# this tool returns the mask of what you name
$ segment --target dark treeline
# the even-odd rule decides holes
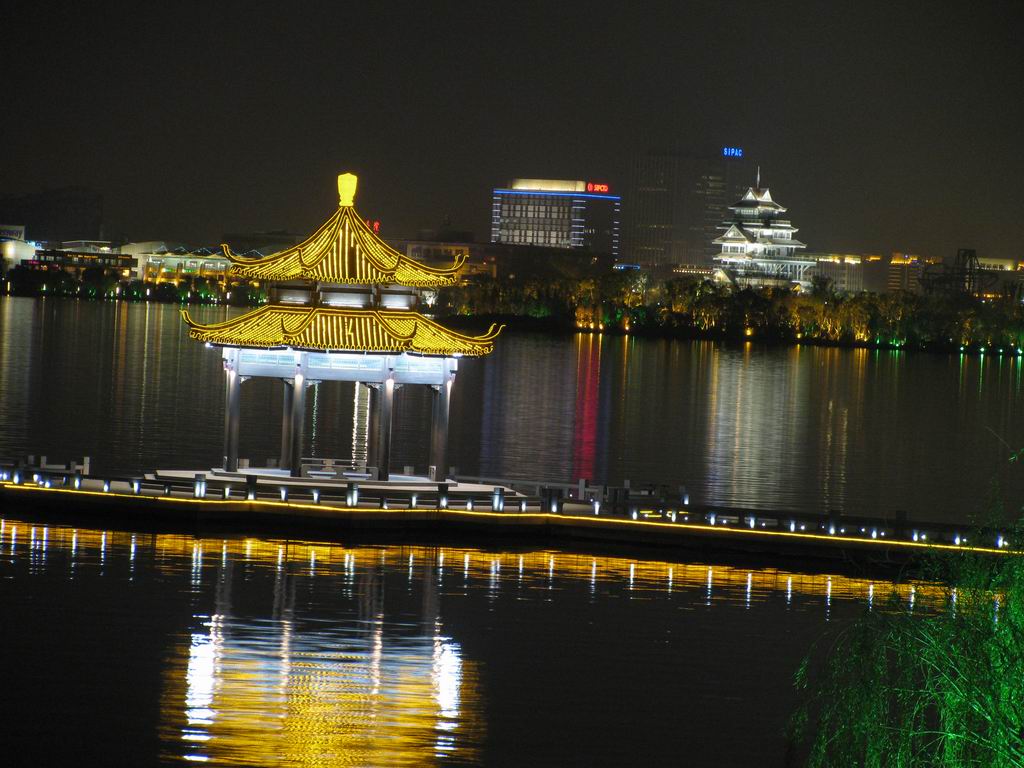
[[[911,292],[838,294],[824,281],[816,281],[811,292],[797,293],[782,289],[736,289],[707,280],[652,281],[648,275],[636,271],[576,277],[571,275],[517,276],[514,280],[479,277],[440,292],[438,311],[442,314],[547,319],[549,327],[615,330],[686,337],[732,339],[755,338],[787,343],[800,341],[842,345],[883,346],[908,348],[992,350],[1017,353],[1024,344],[1024,309],[1015,300],[985,300],[969,295],[918,295]]]
[[[241,306],[256,306],[266,302],[266,292],[255,287],[240,284],[224,289],[218,281],[198,276],[184,279],[178,284],[170,282],[148,282],[131,279],[121,279],[98,266],[84,269],[80,278],[59,270],[38,270],[17,265],[5,275],[2,286],[7,293],[24,296],[60,296],[87,299],[116,299],[132,301],[150,301],[170,303],[229,303]]]

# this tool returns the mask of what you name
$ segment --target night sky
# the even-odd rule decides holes
[[[624,192],[629,156],[638,149],[671,143],[692,150],[738,145],[762,165],[764,179],[789,212],[812,251],[910,251],[950,257],[957,247],[976,247],[981,255],[1024,258],[1018,226],[1024,168],[1018,144],[1024,134],[1024,72],[1019,4],[875,2],[704,2],[652,6],[630,3],[375,4],[327,3],[21,4],[4,23],[0,193],[20,193],[73,184],[92,186],[104,194],[108,237],[214,242],[225,232],[286,228],[305,234],[336,206],[335,174],[348,169],[361,175],[358,210],[382,221],[385,236],[412,236],[419,228],[437,228],[445,218],[488,239],[490,189],[514,177],[605,179]]]

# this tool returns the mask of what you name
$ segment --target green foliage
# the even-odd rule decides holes
[[[913,347],[1013,350],[1024,345],[1024,309],[1019,302],[983,300],[972,296],[942,297],[921,296],[907,292],[839,294],[827,280],[817,280],[809,292],[799,294],[783,289],[733,289],[713,281],[679,278],[658,283],[642,272],[589,271],[578,275],[554,266],[544,271],[535,263],[502,278],[478,277],[439,292],[437,311],[442,314],[483,314],[567,318],[582,326],[596,324],[689,337],[741,339],[746,337],[831,344]]]
[[[1024,766],[1024,555],[997,556],[959,552],[932,558],[926,565],[926,576],[948,586],[937,587],[938,597],[914,608],[895,594],[880,608],[868,612],[836,636],[828,648],[814,650],[797,673],[797,686],[806,693],[804,702],[793,721],[794,737],[809,747],[809,766],[850,767],[982,766],[996,768]],[[1014,545],[1023,543],[1018,531]]]

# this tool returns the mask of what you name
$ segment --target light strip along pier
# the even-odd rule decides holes
[[[375,531],[419,535],[470,532],[476,535],[586,540],[610,543],[699,549],[708,552],[752,552],[799,557],[862,558],[899,561],[915,553],[930,551],[970,551],[996,555],[1019,554],[1006,531],[907,519],[756,510],[689,504],[684,491],[673,495],[653,487],[640,490],[549,483],[461,478],[445,484],[419,478],[395,476],[388,482],[331,478],[293,478],[261,472],[244,473],[161,471],[141,476],[117,476],[88,473],[88,462],[54,466],[44,460],[35,465],[33,461],[0,463],[0,497],[5,507],[54,512],[62,516],[115,518],[128,524],[168,521],[193,527],[227,527],[244,533],[253,526],[334,534]]]

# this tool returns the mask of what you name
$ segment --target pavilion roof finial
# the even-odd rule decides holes
[[[423,264],[388,245],[359,215],[354,206],[358,177],[351,173],[344,173],[337,176],[339,206],[328,220],[312,235],[302,242],[279,252],[256,258],[241,257],[233,253],[227,245],[222,245],[222,252],[232,263],[229,274],[233,277],[272,281],[282,281],[299,279],[332,284],[397,284],[411,287],[436,288],[455,285],[458,281],[458,273],[468,257],[464,254],[457,256],[450,267],[440,267]]]
[[[757,169],[756,176],[755,189],[760,189],[760,167],[758,164]]]
[[[358,178],[355,174],[349,173],[345,173],[338,176],[339,207],[353,207],[358,182]]]

